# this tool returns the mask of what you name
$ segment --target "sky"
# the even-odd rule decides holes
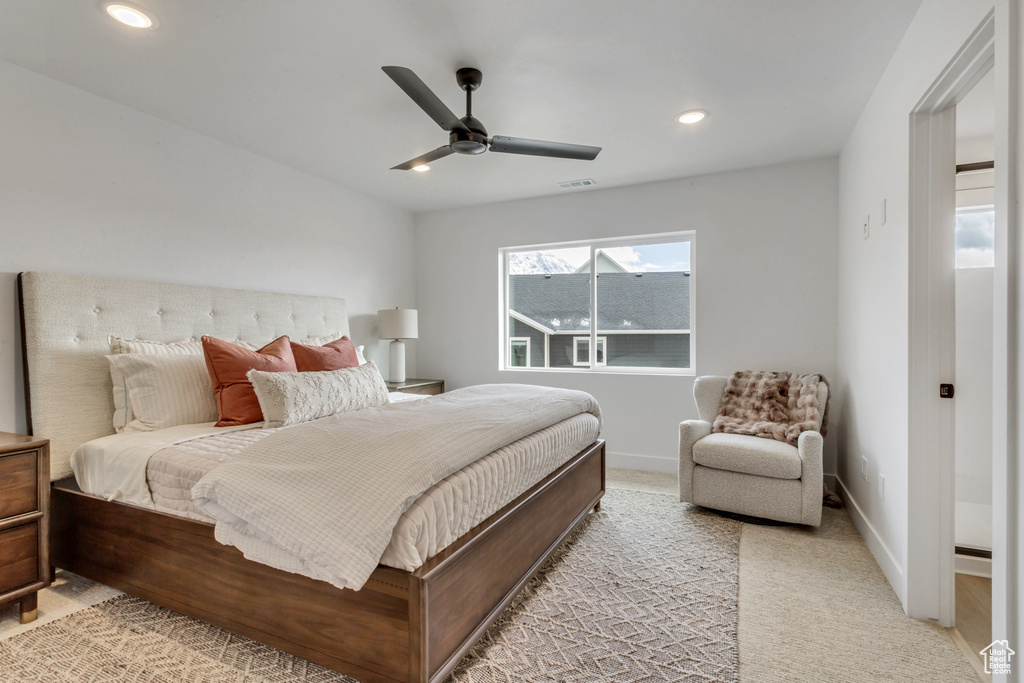
[[[618,247],[602,249],[606,254],[631,272],[656,272],[689,270],[689,242],[684,242],[631,247]],[[576,268],[587,262],[589,258],[589,247],[546,250],[545,251],[566,261]]]
[[[963,210],[957,212],[955,233],[956,237],[956,268],[994,267],[994,213],[992,209],[986,208],[979,210]]]

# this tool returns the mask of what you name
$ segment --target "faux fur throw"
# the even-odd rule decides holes
[[[826,436],[828,423],[828,400],[823,408],[818,405],[817,388],[819,382],[829,383],[821,373],[800,375],[788,372],[742,371],[733,374],[726,387],[719,413],[712,425],[712,432],[747,435],[774,439],[796,445],[801,432],[816,429],[818,418],[822,415],[821,435]]]

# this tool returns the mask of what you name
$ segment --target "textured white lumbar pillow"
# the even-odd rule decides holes
[[[287,426],[348,411],[388,404],[387,387],[375,364],[370,362],[354,367],[328,371],[292,372],[268,372],[253,370],[246,374],[254,388],[265,420],[264,427],[271,428]]]

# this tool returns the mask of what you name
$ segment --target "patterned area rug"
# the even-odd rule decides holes
[[[609,489],[599,514],[593,515],[561,548],[472,650],[449,680],[460,683],[504,681],[737,681],[737,637],[737,590],[740,523],[676,502],[672,497],[634,491]],[[0,670],[5,681],[257,681],[352,682],[350,678],[130,596],[121,596],[0,642]]]

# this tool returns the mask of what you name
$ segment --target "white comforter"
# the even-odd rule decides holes
[[[463,467],[505,445],[576,414],[588,412],[601,417],[596,401],[585,392],[521,385],[486,385],[457,390],[426,401],[411,402],[387,408],[355,411],[288,428],[267,437],[204,476],[193,489],[193,501],[216,521],[216,540],[239,548],[249,559],[330,582],[340,588],[360,589],[377,565],[400,514],[428,488]]]

